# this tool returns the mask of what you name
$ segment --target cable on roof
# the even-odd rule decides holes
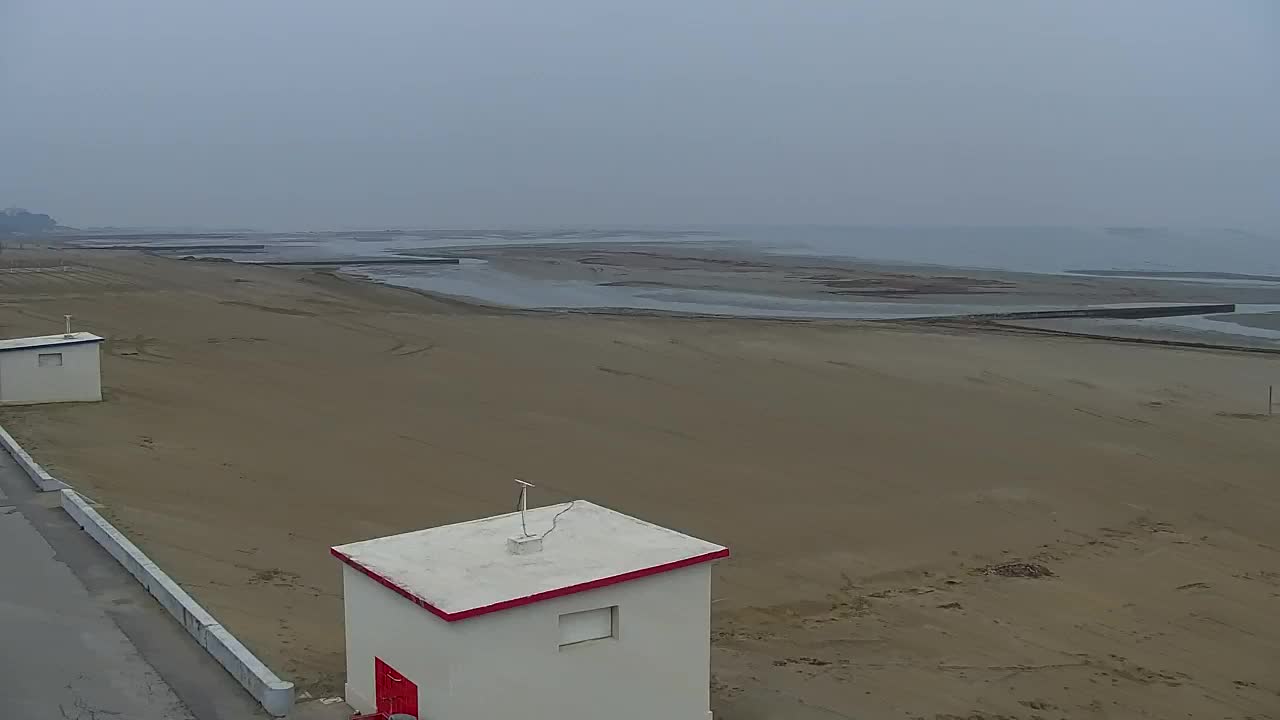
[[[544,539],[556,529],[559,518],[573,508],[577,501],[578,500],[573,500],[553,517],[551,528],[540,536],[540,539]]]

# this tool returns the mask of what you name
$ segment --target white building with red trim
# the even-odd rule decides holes
[[[333,547],[343,565],[347,669],[346,699],[359,713],[406,714],[424,720],[709,720],[711,561],[729,556],[728,549],[581,500],[494,517]]]

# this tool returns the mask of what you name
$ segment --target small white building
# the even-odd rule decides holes
[[[64,402],[94,402],[102,400],[99,345],[104,338],[85,332],[0,340],[0,404],[30,404]]]
[[[529,510],[525,519],[516,513],[333,547],[331,553],[343,562],[347,668],[346,699],[359,713],[405,714],[425,720],[709,720],[711,561],[729,556],[728,549],[581,500]]]

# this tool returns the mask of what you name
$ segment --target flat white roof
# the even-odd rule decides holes
[[[577,501],[527,510],[528,532],[533,535],[546,534],[541,552],[519,555],[508,552],[507,539],[523,534],[519,512],[333,547],[332,555],[448,622],[631,580],[728,556],[726,548],[610,510],[586,501]]]
[[[103,338],[87,332],[76,332],[69,335],[61,334],[22,338],[0,339],[0,352],[14,350],[19,350],[46,347],[50,346],[101,342]]]

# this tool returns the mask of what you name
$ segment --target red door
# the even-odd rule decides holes
[[[379,658],[375,658],[375,681],[376,711],[388,715],[399,713],[418,718],[418,690],[416,685]]]

